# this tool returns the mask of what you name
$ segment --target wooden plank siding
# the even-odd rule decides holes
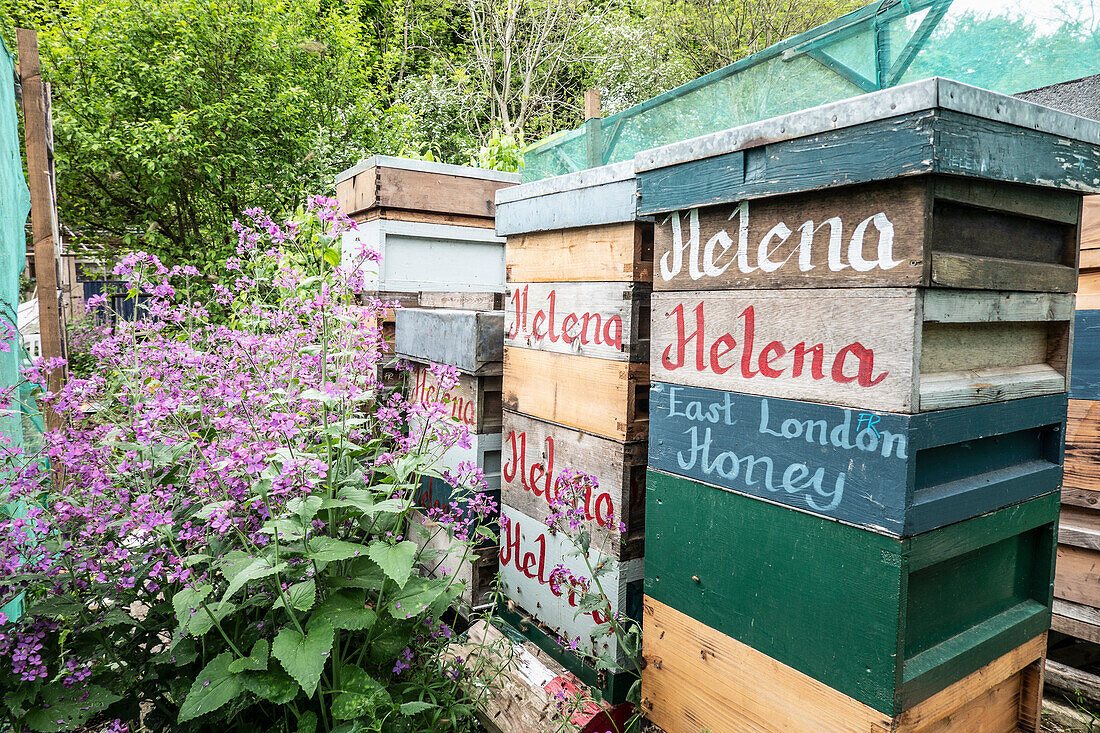
[[[504,502],[536,520],[545,522],[550,512],[550,501],[558,495],[557,480],[563,471],[570,470],[594,476],[597,486],[586,498],[584,507],[593,544],[606,554],[618,560],[627,560],[642,557],[644,534],[646,445],[644,441],[624,443],[511,411],[504,411],[502,460],[502,497]],[[598,526],[613,522],[626,524],[626,532],[609,531]]]
[[[513,235],[508,237],[505,253],[507,282],[511,283],[532,282],[652,282],[653,232],[652,222],[628,222]]]
[[[1073,295],[1058,294],[879,288],[870,289],[847,288],[823,290],[742,291],[654,293],[651,364],[654,381],[868,409],[912,413],[1065,392]]]
[[[622,442],[644,440],[648,433],[648,401],[649,365],[537,351],[524,348],[508,347],[504,349],[503,402],[505,408]]]
[[[1080,194],[1029,188],[1017,185],[924,176],[680,211],[658,218],[655,234],[655,290],[703,290],[832,287],[934,286],[978,289],[1071,292],[1075,291]]]
[[[498,311],[479,311],[437,308],[408,308],[397,311],[396,353],[399,357],[420,362],[430,362],[453,366],[462,372],[478,376],[500,374],[500,363],[502,359],[504,314]]]
[[[834,406],[656,383],[651,386],[649,465],[658,470],[897,537],[914,535],[1059,490],[1067,399],[1062,394],[913,415],[853,410]]]
[[[768,733],[779,730],[839,733],[946,733],[951,730],[972,733],[1039,733],[1042,670],[1047,635],[1039,634],[940,691],[895,716],[887,715],[683,614],[672,607],[648,596],[644,597],[643,636],[642,707],[649,719],[667,733]]]
[[[568,283],[509,283],[505,313],[505,345],[551,352],[624,361],[649,361],[650,291],[649,284],[572,282]]]
[[[553,569],[560,564],[583,581],[591,582],[591,573],[577,546],[562,533],[552,533],[543,522],[532,518],[505,504],[502,508],[499,560],[501,581],[509,598],[568,643],[578,639],[581,653],[597,656],[607,653],[624,665],[626,660],[614,634],[596,630],[597,626],[608,621],[608,613],[623,613],[640,619],[641,587],[644,561],[637,559],[620,562],[602,553],[594,545],[588,550],[588,562],[593,568],[602,563],[608,572],[599,579],[608,602],[605,606],[586,612],[580,610],[581,590],[573,590],[568,580],[552,577]]]
[[[899,715],[1049,628],[1058,496],[1052,494],[906,539],[892,538],[791,509],[651,470],[647,482],[646,595],[887,715]]]

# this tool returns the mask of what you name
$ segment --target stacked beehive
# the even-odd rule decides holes
[[[636,159],[641,212],[658,215],[653,303],[650,467],[647,490],[643,708],[666,731],[1037,730],[1045,638],[1049,623],[1082,192],[1100,188],[1100,125],[944,80],[933,79],[643,153]]]
[[[432,575],[446,574],[466,582],[459,610],[465,614],[487,602],[497,570],[497,548],[482,541],[468,556],[463,546],[455,544],[453,535],[437,521],[432,508],[450,514],[452,502],[465,510],[476,487],[468,467],[475,466],[485,475],[486,492],[500,505],[501,432],[501,383],[504,315],[502,311],[443,308],[401,308],[396,313],[396,355],[411,364],[409,399],[411,403],[425,405],[441,403],[451,412],[444,419],[466,426],[469,432],[469,445],[459,442],[446,449],[423,478],[415,500],[419,509],[412,517],[420,546],[429,546],[431,551],[421,556]],[[455,367],[459,381],[449,388],[442,384],[438,372],[429,368],[433,364]]]
[[[494,233],[496,191],[519,182],[518,174],[387,156],[374,156],[336,176],[336,197],[345,212],[357,222],[359,230],[345,235],[345,248],[357,240],[382,254],[380,263],[370,265],[366,274],[368,295],[399,307],[434,306],[500,308],[504,286],[504,241]],[[378,321],[390,346],[394,342],[395,309],[387,308]]]
[[[501,374],[504,279],[504,239],[495,235],[495,192],[518,182],[518,174],[376,155],[336,177],[336,193],[341,206],[358,223],[358,231],[348,234],[345,247],[357,240],[381,253],[381,261],[365,272],[369,296],[399,307],[385,309],[378,322],[390,346],[413,365],[407,385],[410,400],[417,403],[443,402],[450,411],[449,419],[466,426],[472,435],[470,448],[449,448],[434,468],[436,473],[457,473],[462,462],[472,462],[484,472],[490,493],[499,500],[500,480]],[[496,548],[481,547],[463,562],[452,537],[437,524],[429,521],[416,527],[421,544],[430,544],[433,552],[424,554],[433,573],[447,571],[467,583],[459,610],[464,612],[485,602],[496,572]],[[425,477],[416,498],[424,514],[433,507],[445,508],[455,499],[462,505],[470,493],[433,475]],[[454,387],[444,390],[428,365],[434,363],[454,366],[461,373]],[[416,521],[427,519],[418,512]]]
[[[505,330],[502,513],[509,521],[502,531],[500,553],[501,576],[510,602],[504,615],[552,653],[585,682],[603,688],[612,698],[624,695],[623,676],[598,674],[565,651],[560,641],[578,642],[582,654],[623,658],[615,637],[593,632],[609,611],[637,615],[640,611],[643,544],[644,479],[647,431],[649,299],[652,275],[652,222],[638,220],[632,164],[628,163],[518,186],[498,193],[497,233],[507,236],[507,289]],[[602,524],[612,529],[595,529],[588,554],[593,566],[606,563],[610,572],[601,581],[611,606],[582,613],[568,583],[552,582],[551,573],[559,563],[583,578],[591,575],[566,534],[550,532],[546,522],[558,490],[558,479],[567,470],[593,475],[599,485],[581,500],[589,528]]]
[[[1053,629],[1100,644],[1100,196],[1089,196],[1084,201],[1080,249],[1080,270],[1075,327],[1066,446],[1065,473],[1059,529],[1059,545],[1056,571]]]

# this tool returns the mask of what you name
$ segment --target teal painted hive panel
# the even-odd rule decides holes
[[[652,470],[648,473],[645,587],[646,594],[886,714],[895,716],[1046,630],[1050,622],[1058,495],[1054,493],[906,539],[891,537]]]

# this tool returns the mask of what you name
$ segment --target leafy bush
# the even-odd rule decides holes
[[[46,435],[44,461],[1,446],[13,510],[0,524],[0,605],[22,595],[27,610],[19,621],[0,619],[0,713],[16,731],[73,731],[93,720],[172,731],[386,731],[463,730],[473,725],[460,666],[443,652],[450,633],[442,615],[463,588],[448,575],[433,580],[417,571],[420,555],[408,519],[414,487],[448,446],[470,440],[443,405],[414,406],[384,388],[378,378],[384,348],[376,318],[383,303],[360,304],[359,264],[377,253],[341,251],[341,235],[353,226],[331,200],[317,199],[282,225],[253,209],[237,230],[237,256],[226,264],[234,278],[216,286],[217,297],[232,315],[228,326],[211,323],[206,305],[188,297],[194,267],[167,268],[149,253],[126,255],[113,272],[145,306],[142,320],[103,328],[88,350],[95,367],[44,399],[67,418],[69,426]],[[474,493],[466,508],[439,518],[463,554],[489,533],[481,520],[497,509],[485,495]],[[444,383],[455,374],[435,368]]]

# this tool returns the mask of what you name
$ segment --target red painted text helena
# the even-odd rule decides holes
[[[675,339],[662,352],[662,366],[672,372],[687,366],[700,372],[709,371],[721,375],[739,366],[741,378],[750,379],[760,377],[772,379],[801,377],[808,369],[813,380],[831,379],[838,384],[856,383],[861,387],[872,387],[882,382],[890,372],[874,373],[874,352],[857,341],[847,344],[833,354],[827,354],[823,342],[808,346],[804,341],[789,346],[778,340],[768,342],[757,352],[755,348],[755,311],[753,306],[746,307],[737,317],[744,322],[739,361],[735,354],[739,343],[732,333],[727,332],[707,344],[706,337],[704,305],[701,301],[694,309],[694,329],[688,333],[683,304],[677,305],[667,316],[676,318]],[[694,365],[689,364],[688,345],[694,348]],[[832,361],[827,375],[824,370],[827,356]]]
[[[592,343],[599,345],[607,344],[621,350],[623,335],[623,322],[619,315],[605,317],[593,312],[569,312],[560,320],[560,330],[558,318],[561,314],[556,312],[557,291],[552,289],[547,296],[547,307],[536,310],[529,320],[529,308],[528,303],[529,285],[512,292],[511,301],[514,311],[514,322],[508,334],[508,339],[531,338],[538,342],[548,338],[551,343],[562,342],[569,345],[578,340],[581,345]]]
[[[506,437],[504,450],[507,457],[502,467],[503,479],[510,484],[518,477],[523,489],[544,498],[548,505],[557,495],[557,489],[554,478],[554,465],[555,443],[553,437],[547,436],[544,441],[544,461],[535,461],[528,464],[527,452],[528,444],[527,433],[512,431]],[[605,491],[598,494],[593,498],[592,486],[587,486],[584,499],[584,511],[588,521],[594,521],[605,527],[613,519],[613,503],[611,495]]]
[[[474,400],[455,395],[453,390],[442,393],[436,381],[425,367],[418,367],[415,371],[412,398],[413,404],[431,404],[437,402],[451,405],[451,418],[473,428],[477,426],[477,408]]]

